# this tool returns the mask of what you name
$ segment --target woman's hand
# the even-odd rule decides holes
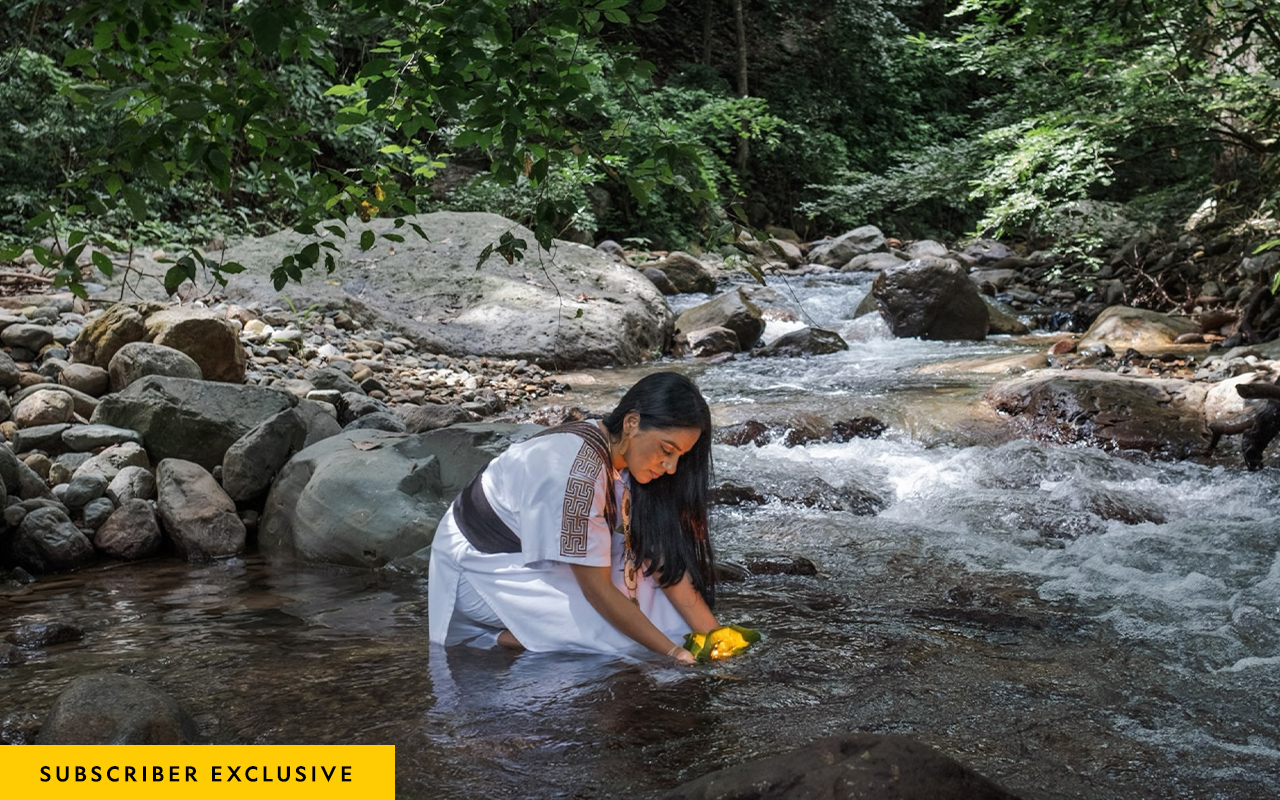
[[[682,647],[676,645],[668,653],[675,661],[679,665],[687,666],[696,664],[696,659],[689,651]]]

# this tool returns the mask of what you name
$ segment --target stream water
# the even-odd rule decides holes
[[[903,734],[933,745],[1025,798],[1260,798],[1280,796],[1280,485],[1275,468],[1248,474],[1229,453],[1214,463],[1159,462],[1087,449],[950,439],[947,421],[994,379],[988,374],[920,369],[921,365],[1029,352],[1035,342],[994,341],[961,345],[884,339],[847,315],[863,289],[856,281],[834,280],[784,286],[813,321],[850,339],[849,352],[807,359],[749,359],[681,368],[700,382],[719,425],[799,409],[834,419],[871,413],[890,424],[884,436],[836,444],[715,446],[718,473],[761,489],[804,480],[870,488],[888,501],[882,512],[867,516],[784,501],[715,508],[712,531],[722,561],[804,558],[818,566],[813,575],[760,575],[722,584],[718,616],[763,630],[764,642],[742,657],[695,669],[579,656],[431,649],[426,642],[425,584],[415,579],[269,566],[255,557],[204,566],[160,561],[106,565],[0,593],[0,625],[59,618],[85,626],[86,640],[33,651],[27,664],[0,669],[0,717],[41,716],[72,677],[92,671],[120,671],[151,680],[194,712],[203,741],[229,743],[391,743],[397,745],[397,795],[408,798],[490,797],[553,798],[650,797],[714,769],[796,748],[817,737],[855,731]],[[578,374],[571,403],[604,410],[644,369]]]

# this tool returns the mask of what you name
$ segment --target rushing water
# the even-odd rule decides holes
[[[882,438],[792,447],[715,447],[718,474],[762,490],[803,482],[866,488],[886,498],[885,510],[869,517],[776,499],[761,506],[716,507],[712,522],[721,560],[746,563],[757,557],[810,559],[815,575],[760,575],[722,584],[719,615],[763,630],[765,641],[743,657],[695,669],[576,656],[431,649],[425,641],[425,586],[418,579],[272,567],[254,558],[198,567],[167,561],[97,567],[0,595],[0,613],[8,625],[51,618],[74,621],[88,629],[86,640],[33,652],[27,664],[0,669],[0,716],[41,715],[69,680],[88,671],[117,670],[152,680],[194,712],[204,741],[236,743],[392,743],[397,745],[397,784],[400,797],[646,797],[716,768],[798,747],[813,738],[855,730],[904,734],[940,748],[1025,798],[1260,798],[1280,795],[1280,537],[1276,470],[1246,473],[1228,453],[1212,464],[1123,458],[1090,449],[952,439],[948,422],[992,380],[992,375],[918,369],[926,364],[1028,351],[1035,343],[999,342],[959,345],[881,339],[867,324],[845,319],[861,287],[836,281],[788,287],[812,320],[855,339],[849,352],[809,359],[746,359],[687,368],[707,393],[719,424],[808,410],[832,419],[873,413],[891,425]],[[602,410],[642,371],[621,369],[578,376],[573,402]]]

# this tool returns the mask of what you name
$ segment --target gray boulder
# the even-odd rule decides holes
[[[110,517],[116,509],[111,500],[105,497],[98,497],[86,503],[81,512],[85,529],[96,532]]]
[[[20,371],[16,363],[10,355],[4,351],[0,351],[0,388],[9,388],[18,385],[19,379]]]
[[[200,380],[204,377],[200,366],[187,354],[174,348],[148,342],[140,341],[123,345],[110,360],[108,370],[111,391],[118,392],[134,382],[149,375]]]
[[[415,435],[395,435],[372,431],[348,431],[299,452],[280,472],[267,499],[259,529],[259,550],[269,558],[375,568],[429,547],[437,523],[462,486],[508,445],[542,429],[533,425],[466,424]]]
[[[472,421],[472,415],[458,405],[450,404],[425,403],[421,405],[400,406],[396,410],[405,424],[405,432],[413,434],[425,432]]]
[[[53,704],[36,740],[38,744],[129,744],[133,745],[190,744],[195,740],[197,729],[194,720],[173,698],[144,680],[119,674],[93,674],[76,678]]]
[[[304,448],[307,435],[306,424],[297,409],[288,409],[264,421],[245,434],[228,448],[222,462],[222,486],[232,500],[238,502],[248,501],[263,494],[269,489],[272,479],[294,454]]]
[[[0,340],[5,346],[24,349],[33,353],[39,353],[42,348],[54,341],[53,331],[48,326],[29,324],[15,324],[4,327],[0,332]]]
[[[104,496],[109,482],[106,477],[100,474],[90,472],[75,475],[70,482],[62,499],[65,505],[71,509],[81,508],[90,502]]]
[[[976,287],[959,264],[953,261],[931,257],[925,257],[882,272],[874,279],[871,292],[882,315],[896,337],[942,340],[981,340],[987,335],[989,327],[988,311]]]
[[[160,462],[156,473],[157,495],[157,510],[165,531],[174,543],[179,555],[190,561],[203,561],[237,555],[244,551],[247,530],[236,513],[235,504],[217,483],[211,474],[198,464],[171,457]]]
[[[97,550],[110,557],[128,560],[134,560],[154,556],[160,552],[163,539],[156,517],[155,511],[150,503],[141,499],[130,499],[120,505],[94,533],[93,543]]]
[[[74,570],[91,564],[94,559],[94,550],[91,542],[73,523],[63,510],[51,507],[41,507],[27,513],[19,525],[17,534],[12,543],[12,560],[18,565],[34,573],[42,573]]]
[[[714,293],[716,286],[716,279],[709,269],[697,258],[685,252],[675,251],[654,263],[646,265],[647,268],[659,270],[664,273],[678,293]]]
[[[1096,344],[1105,344],[1121,355],[1131,348],[1143,353],[1150,353],[1170,346],[1180,336],[1187,333],[1199,332],[1199,326],[1188,317],[1171,316],[1163,313],[1123,306],[1113,306],[1101,312],[1076,345],[1080,352]]]
[[[675,325],[676,333],[690,333],[700,330],[717,327],[727,328],[736,334],[740,350],[747,350],[754,346],[763,332],[765,324],[761,311],[745,294],[741,287],[687,310],[680,315]]]
[[[75,470],[76,474],[97,474],[103,476],[110,482],[123,470],[130,467],[147,468],[150,464],[149,458],[142,446],[132,442],[126,442],[118,445],[114,445],[91,457]]]
[[[765,346],[752,353],[757,356],[784,356],[791,357],[828,354],[841,351],[848,350],[848,345],[840,335],[834,332],[815,328],[805,327],[782,335]]]
[[[260,387],[155,376],[148,376],[130,384],[124,391],[104,398],[90,422],[132,429],[143,435],[148,453],[154,461],[175,458],[193,461],[210,470],[220,465],[227,449],[238,439],[259,423],[297,404],[296,398],[286,393]]]
[[[341,432],[342,426],[338,421],[332,405],[304,399],[300,399],[296,408],[306,427],[306,439],[303,446],[309,446]]]
[[[382,328],[410,337],[424,350],[456,356],[473,355],[529,360],[542,365],[602,366],[635,364],[665,346],[670,337],[672,315],[659,291],[635,270],[590,247],[560,240],[544,253],[529,230],[493,214],[440,212],[405,219],[420,226],[429,239],[425,242],[407,227],[396,231],[391,220],[378,218],[366,224],[351,220],[356,230],[405,234],[404,242],[393,243],[380,238],[368,252],[359,249],[360,234],[330,239],[337,247],[337,270],[329,275],[318,269],[289,293],[299,308],[312,305],[353,311],[370,328]],[[228,299],[275,301],[278,296],[265,277],[271,267],[303,245],[303,237],[290,231],[264,238],[247,240],[228,251],[226,256],[250,268],[227,287]],[[528,243],[524,258],[510,263],[495,252],[477,269],[480,254],[507,233]],[[363,268],[370,258],[377,258],[377,270]]]
[[[988,334],[1005,335],[1027,335],[1031,330],[1018,319],[1015,311],[1005,304],[984,295],[980,295],[987,307],[989,326]]]
[[[887,252],[887,241],[879,229],[871,224],[854,229],[836,238],[818,242],[809,249],[809,261],[838,268],[842,267],[857,256],[875,252]]]

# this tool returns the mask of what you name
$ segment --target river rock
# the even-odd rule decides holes
[[[1161,457],[1184,458],[1204,448],[1205,442],[1202,412],[1207,386],[1175,379],[1137,378],[1094,370],[1076,370],[1065,372],[1043,370],[992,385],[985,395],[986,401],[1008,419],[1016,431],[1034,440],[1064,444],[1082,443],[1110,450],[1137,450]]]
[[[137,430],[143,437],[148,454],[157,462],[167,458],[178,458],[193,461],[210,470],[220,465],[228,447],[257,424],[297,404],[297,400],[287,393],[260,387],[156,376],[148,376],[129,385],[124,391],[104,398],[90,422],[97,423]]]
[[[143,447],[133,442],[126,442],[121,444],[112,446],[91,457],[76,469],[76,473],[95,473],[103,476],[110,482],[123,470],[129,467],[148,468],[151,462]]]
[[[341,424],[337,421],[333,406],[300,398],[295,409],[304,423],[307,432],[304,447],[309,446],[341,432],[342,428]]]
[[[847,262],[841,269],[845,272],[865,271],[876,272],[900,266],[907,261],[892,253],[877,252],[879,253],[868,253],[856,256]]]
[[[195,740],[197,729],[194,720],[173,698],[146,681],[121,674],[92,674],[78,677],[60,694],[50,710],[37,738],[37,744],[82,745],[128,744],[132,745],[189,744]]]
[[[155,499],[155,481],[154,476],[150,470],[142,466],[125,466],[119,470],[115,476],[111,478],[106,491],[106,496],[121,508],[133,499],[147,500]]]
[[[412,434],[423,433],[461,423],[472,422],[473,416],[456,404],[445,404],[425,403],[421,405],[401,406],[396,410],[405,424],[405,432]]]
[[[979,295],[987,307],[989,327],[988,333],[995,335],[1027,335],[1031,330],[1018,319],[1015,311],[1005,304],[984,295]]]
[[[211,310],[183,307],[171,307],[149,315],[146,319],[148,339],[155,344],[179,350],[187,355],[198,365],[205,380],[239,384],[244,382],[246,370],[245,351],[239,340],[237,331],[224,315]]]
[[[66,621],[42,621],[24,624],[5,636],[6,641],[28,648],[45,647],[82,640],[86,633],[81,626]]]
[[[247,530],[236,513],[235,504],[220,487],[209,472],[197,463],[169,457],[158,464],[156,474],[157,496],[157,510],[165,531],[174,543],[180,556],[190,561],[203,561],[237,555],[244,551]]]
[[[100,425],[77,425],[66,428],[61,435],[62,444],[74,452],[88,452],[128,442],[141,445],[142,437],[138,432],[129,429],[99,424]]]
[[[47,391],[63,393],[72,399],[74,413],[88,420],[92,415],[100,401],[94,397],[69,386],[46,382],[24,388],[15,394],[12,399],[15,406],[19,405],[25,400],[34,394]]]
[[[988,334],[989,318],[987,308],[964,269],[954,261],[927,256],[880,273],[873,282],[871,292],[882,315],[896,337],[942,340],[981,340]]]
[[[681,293],[671,281],[667,274],[657,268],[647,267],[640,271],[664,296],[669,296]]]
[[[141,341],[124,345],[115,354],[109,363],[109,379],[111,390],[118,392],[144,376],[152,375],[199,380],[204,379],[201,367],[187,354],[172,347]]]
[[[62,452],[66,446],[63,440],[64,434],[74,426],[66,422],[42,425],[18,429],[12,438],[13,447],[19,453],[26,453],[36,450],[51,454],[56,454]]]
[[[69,422],[74,414],[74,404],[71,397],[63,392],[46,390],[40,390],[30,395],[16,405],[13,411],[13,418],[20,428],[27,428],[46,425],[52,425]]]
[[[160,552],[163,539],[152,504],[142,499],[129,499],[121,504],[94,533],[93,543],[97,550],[110,557],[128,560],[134,560],[154,556]]]
[[[683,312],[676,321],[675,331],[686,333],[716,327],[727,328],[736,334],[740,350],[747,350],[754,346],[763,332],[765,325],[761,311],[740,288],[733,290]]]
[[[10,495],[18,494],[23,500],[38,499],[49,499],[53,496],[48,485],[36,472],[23,462],[18,461],[16,479],[17,489],[8,491]]]
[[[94,559],[93,545],[72,522],[66,513],[58,508],[36,508],[25,515],[11,544],[13,562],[34,573],[45,573],[79,569],[92,563]]]
[[[108,370],[89,364],[69,364],[58,373],[57,380],[61,384],[94,397],[99,397],[110,390],[110,378]]]
[[[116,304],[84,327],[71,347],[72,361],[108,368],[112,358],[120,348],[129,343],[146,340],[147,332],[143,315],[139,310],[124,304]]]
[[[109,482],[106,477],[100,474],[89,472],[75,475],[70,482],[62,498],[62,502],[69,508],[74,510],[83,507],[91,501],[102,497],[105,493]]]
[[[687,354],[694,357],[707,357],[725,353],[735,353],[741,350],[736,332],[727,328],[717,326],[679,333],[673,348],[673,353]]]
[[[874,252],[887,252],[887,241],[879,229],[871,225],[866,225],[848,232],[834,239],[821,241],[810,247],[809,260],[816,263],[839,268],[844,266],[856,256]]]
[[[294,454],[304,448],[307,435],[306,424],[297,409],[288,409],[260,423],[237,440],[227,450],[222,461],[222,486],[232,500],[238,502],[248,501],[263,494],[269,489],[272,479]]]
[[[1188,317],[1171,316],[1163,313],[1123,306],[1113,306],[1100,313],[1076,345],[1081,352],[1092,346],[1105,343],[1118,353],[1123,353],[1131,348],[1147,354],[1167,348],[1180,336],[1186,333],[1199,332],[1199,326]]]
[[[105,497],[98,497],[86,503],[81,511],[83,522],[83,527],[89,531],[96,531],[103,525],[116,509],[111,500]]]
[[[18,385],[20,372],[21,372],[11,356],[4,351],[0,351],[0,388],[9,388]]]
[[[806,327],[784,334],[766,345],[754,351],[753,356],[778,356],[793,357],[828,354],[841,351],[848,350],[848,345],[840,335],[835,332],[808,327]]]
[[[406,235],[405,241],[394,244],[380,238],[368,252],[359,248],[360,235],[329,239],[337,246],[337,269],[329,275],[317,270],[289,292],[295,304],[346,310],[356,296],[365,325],[397,332],[415,341],[420,350],[454,356],[477,355],[578,367],[635,364],[668,345],[672,316],[660,292],[637,271],[588,246],[558,240],[544,253],[530,230],[494,214],[441,212],[404,218],[407,223],[420,226],[429,241],[424,241],[407,226],[397,231],[390,219],[376,218],[367,224],[352,220],[355,229]],[[303,237],[291,231],[259,239],[248,239],[227,252],[227,257],[249,267],[226,288],[231,300],[259,298],[268,303],[279,297],[267,278],[271,268],[303,245]],[[528,244],[524,258],[510,263],[495,252],[476,269],[482,252],[507,234]],[[377,259],[377,270],[365,269],[369,259]]]
[[[7,643],[0,643],[0,667],[18,666],[26,662],[26,656],[17,646]],[[7,744],[14,743],[4,739],[0,740]]]
[[[696,257],[681,251],[675,251],[656,262],[646,265],[647,268],[656,269],[664,273],[678,293],[713,293],[716,288],[716,279],[710,270]]]
[[[420,551],[429,546],[438,521],[463,485],[506,447],[542,429],[537,426],[466,424],[415,435],[362,431],[345,432],[301,451],[281,470],[268,496],[259,528],[259,549],[268,558],[373,568]]]
[[[32,353],[38,353],[47,345],[54,342],[54,334],[48,326],[29,324],[15,324],[4,327],[0,332],[0,340],[7,347],[24,349]]]
[[[358,383],[348,375],[333,367],[327,367],[317,370],[310,370],[306,373],[307,379],[316,390],[334,390],[340,393],[351,393],[364,394],[363,390]]]
[[[1016,796],[986,778],[928,746],[905,737],[863,733],[852,733],[818,740],[787,753],[731,766],[693,780],[665,795],[666,800],[779,800],[798,797],[807,800],[852,800],[856,798],[892,798],[896,800],[1017,800]]]
[[[918,240],[906,246],[905,251],[910,260],[914,260],[927,257],[947,258],[949,253],[948,248],[943,244],[934,240],[925,239]]]

